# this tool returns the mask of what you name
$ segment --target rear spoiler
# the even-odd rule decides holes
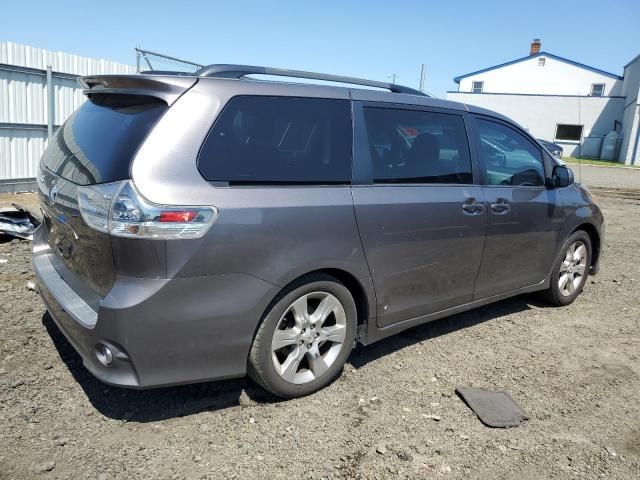
[[[111,93],[132,94],[152,96],[162,99],[170,106],[174,102],[185,92],[198,82],[197,77],[189,76],[163,75],[99,75],[97,76],[85,76],[78,79],[85,95],[89,95],[97,93]]]

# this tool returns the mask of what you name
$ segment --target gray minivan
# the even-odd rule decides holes
[[[277,396],[296,397],[319,390],[338,376],[356,342],[367,345],[410,327],[522,293],[542,290],[552,305],[569,305],[581,291],[589,274],[596,272],[604,233],[603,217],[586,188],[574,182],[572,172],[546,152],[527,132],[502,115],[469,105],[436,99],[399,85],[304,72],[234,65],[211,65],[192,75],[173,73],[84,77],[81,81],[88,99],[59,129],[42,158],[38,179],[44,221],[35,234],[33,259],[39,290],[51,316],[82,358],[87,369],[104,382],[120,386],[144,388],[248,375]],[[379,90],[257,80],[253,73],[297,77],[375,87]]]

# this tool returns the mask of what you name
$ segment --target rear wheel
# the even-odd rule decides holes
[[[582,290],[586,282],[589,272],[592,256],[592,248],[590,239],[587,233],[583,231],[576,231],[565,242],[559,253],[555,259],[549,288],[545,293],[545,297],[552,305],[563,306],[572,303]]]
[[[324,274],[315,274],[303,278],[282,292],[265,317],[257,332],[250,352],[248,370],[249,376],[267,390],[280,397],[291,398],[307,395],[326,386],[340,374],[354,343],[357,320],[355,303],[348,289],[335,278]]]

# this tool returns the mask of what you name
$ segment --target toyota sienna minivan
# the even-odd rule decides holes
[[[526,292],[542,291],[551,304],[561,306],[573,302],[597,267],[604,236],[603,217],[586,188],[574,182],[572,173],[523,129],[502,115],[469,105],[436,99],[399,85],[322,74],[235,65],[212,65],[190,75],[168,72],[81,78],[87,100],[60,128],[42,157],[38,179],[44,221],[35,234],[33,260],[39,291],[51,316],[82,358],[86,368],[100,380],[118,386],[143,388],[248,376],[281,398],[302,396],[323,388],[339,375],[356,341],[367,345],[413,326]],[[258,80],[254,74],[328,80],[370,89]]]

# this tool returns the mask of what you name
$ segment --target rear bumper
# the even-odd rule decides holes
[[[155,387],[243,376],[246,372],[246,363],[253,336],[261,316],[279,288],[265,281],[243,274],[231,274],[169,279],[148,279],[119,276],[110,292],[94,308],[66,284],[56,270],[60,264],[51,261],[53,254],[44,240],[41,232],[35,231],[33,262],[37,277],[38,290],[53,320],[82,358],[85,366],[94,376],[108,384],[136,388]],[[103,344],[113,352],[113,360],[109,367],[100,362],[96,354]]]

